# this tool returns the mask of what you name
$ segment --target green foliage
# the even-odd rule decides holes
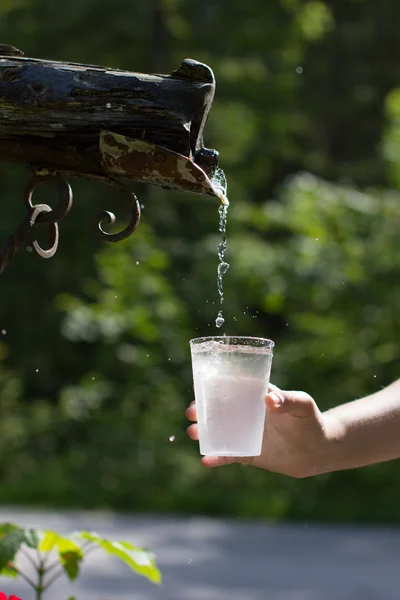
[[[75,580],[79,573],[79,567],[83,557],[83,553],[81,547],[76,543],[74,541],[61,536],[53,531],[45,531],[38,547],[41,552],[49,552],[56,548],[58,554],[59,560],[66,574],[70,580]]]
[[[109,554],[116,556],[128,565],[132,569],[138,573],[145,576],[155,583],[161,583],[161,576],[155,564],[153,557],[149,552],[125,542],[120,541],[116,542],[110,541],[102,538],[96,533],[83,532],[78,535],[83,539],[91,541],[98,545]]]
[[[0,573],[5,567],[9,567],[9,563],[13,561],[21,545],[24,541],[25,537],[23,529],[7,523],[2,530],[2,534],[0,540]]]
[[[97,548],[103,549],[110,555],[115,556],[120,559],[134,571],[155,583],[160,583],[161,575],[155,563],[154,556],[146,550],[134,546],[124,541],[112,541],[102,538],[98,533],[76,532],[66,537],[55,532],[32,529],[26,529],[10,523],[0,524],[0,576],[15,577],[20,576],[35,590],[36,600],[42,600],[46,592],[58,578],[64,574],[72,581],[78,577],[80,570],[81,562],[88,553]],[[21,566],[17,566],[16,558],[19,553],[24,554],[34,568],[36,581],[25,573]],[[49,558],[55,551],[57,555],[57,561],[49,564]]]
[[[229,200],[227,260],[232,264],[224,280],[226,331],[233,334],[272,336],[276,343],[272,380],[280,386],[309,390],[323,409],[374,391],[397,377],[399,284],[397,229],[399,218],[399,64],[393,51],[398,42],[399,4],[392,0],[384,8],[369,0],[327,2],[291,0],[228,2],[183,0],[121,1],[117,6],[107,0],[70,1],[62,10],[51,0],[2,2],[0,29],[3,41],[21,47],[28,55],[101,64],[142,71],[171,72],[186,55],[209,63],[216,75],[217,93],[206,130],[206,146],[218,148],[228,178]],[[100,209],[114,207],[124,220],[124,206],[118,194],[99,185],[74,180],[74,208],[61,227],[59,253],[50,261],[40,262],[22,252],[2,277],[0,301],[0,425],[0,501],[5,502],[271,517],[398,521],[399,475],[391,464],[299,482],[275,475],[232,467],[211,473],[200,466],[197,446],[186,439],[184,409],[193,397],[188,340],[195,335],[214,334],[218,298],[216,284],[218,233],[218,211],[215,200],[138,186],[135,190],[144,206],[142,223],[131,239],[108,247],[91,234],[90,222]],[[20,220],[24,210],[19,201],[27,175],[20,169],[5,165],[0,168],[2,213],[0,239],[5,239]],[[66,548],[62,556],[67,576],[76,576],[81,560],[76,550]],[[22,534],[18,531],[4,533],[11,554]],[[129,557],[132,547],[119,551]]]

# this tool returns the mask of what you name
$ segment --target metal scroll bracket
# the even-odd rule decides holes
[[[25,247],[41,258],[51,258],[57,252],[59,237],[59,224],[71,210],[73,199],[72,190],[68,182],[59,172],[44,169],[35,171],[29,181],[24,194],[24,202],[27,209],[27,213],[14,234],[10,236],[0,252],[0,274],[7,268],[17,252]],[[109,225],[115,223],[115,215],[111,212],[105,211],[99,214],[98,220],[94,224],[103,240],[115,242],[124,239],[133,233],[140,221],[141,212],[139,202],[135,195],[128,187],[121,183],[111,179],[107,182],[112,186],[129,195],[131,205],[131,215],[129,223],[121,232],[113,233],[106,233],[102,227],[102,222],[106,219]],[[57,194],[57,202],[53,208],[46,204],[33,204],[34,192],[39,185],[50,182],[56,184]],[[45,249],[41,247],[37,239],[38,229],[45,226],[49,228],[49,247]]]

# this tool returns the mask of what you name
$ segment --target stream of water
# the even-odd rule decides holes
[[[226,196],[225,196],[218,210],[220,219],[219,220],[219,230],[222,235],[222,239],[218,247],[218,256],[219,260],[217,278],[217,285],[220,298],[220,309],[215,321],[217,328],[220,328],[223,324],[225,320],[222,311],[222,305],[224,300],[223,283],[223,277],[229,268],[229,264],[224,259],[227,244],[226,237],[226,227],[229,202]]]
[[[217,197],[220,199],[221,203],[218,210],[219,216],[219,231],[222,237],[220,244],[218,246],[218,255],[219,261],[217,275],[217,286],[220,299],[220,309],[215,320],[216,326],[218,329],[224,324],[225,320],[222,311],[222,305],[224,300],[223,285],[223,277],[229,268],[229,264],[224,259],[227,245],[226,236],[227,212],[228,214],[229,201],[227,195],[227,183],[224,173],[221,169],[217,169],[211,181],[214,190]]]

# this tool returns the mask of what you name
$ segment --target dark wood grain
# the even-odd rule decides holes
[[[203,130],[213,100],[215,87],[214,77],[210,67],[187,58],[179,68],[170,75],[155,75],[115,70],[92,65],[51,61],[22,57],[17,49],[7,51],[0,44],[0,160],[23,163],[36,167],[52,169],[93,178],[107,178],[99,149],[100,132],[109,131],[153,144],[182,155],[196,164],[211,178],[217,166],[217,153],[203,147]]]

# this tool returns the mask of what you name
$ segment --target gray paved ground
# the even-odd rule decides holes
[[[111,558],[105,558],[100,551],[89,557],[83,576],[74,587],[62,582],[49,593],[48,600],[67,600],[68,594],[75,593],[79,600],[400,600],[400,528],[353,528],[338,526],[274,525],[194,518],[178,518],[127,516],[119,516],[95,513],[41,513],[1,508],[0,521],[9,520],[32,526],[57,529],[61,532],[80,529],[91,529],[116,539],[123,539],[153,549],[163,574],[163,584],[158,587],[131,573],[128,568]],[[0,590],[21,595],[23,600],[33,600],[33,595],[20,583],[0,578]]]

